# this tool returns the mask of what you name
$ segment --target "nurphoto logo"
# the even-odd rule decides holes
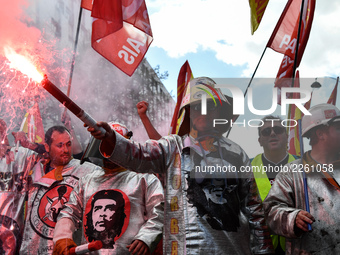
[[[293,119],[287,119],[287,106],[294,105],[305,115],[312,115],[303,105],[311,99],[311,92],[307,89],[295,87],[283,87],[280,89],[274,87],[270,96],[271,102],[271,106],[266,109],[257,109],[254,105],[255,103],[259,103],[258,100],[264,100],[255,97],[254,94],[258,88],[249,88],[246,97],[241,89],[235,85],[221,83],[217,83],[214,89],[212,86],[202,83],[202,86],[197,86],[198,89],[203,90],[200,94],[201,106],[201,115],[208,115],[207,110],[208,100],[212,99],[216,107],[218,103],[217,99],[221,102],[218,102],[222,105],[221,99],[217,91],[220,89],[224,91],[227,90],[232,94],[233,102],[232,100],[233,115],[241,116],[245,114],[245,108],[246,106],[250,113],[260,117],[257,119],[251,119],[239,121],[231,119],[213,119],[213,126],[224,125],[229,123],[231,127],[236,124],[239,125],[253,127],[261,127],[264,123],[260,119],[264,116],[273,114],[277,110],[278,102],[280,102],[281,108],[280,115],[284,117],[280,124],[285,127],[293,127],[297,125],[297,121]],[[298,96],[291,97],[293,93]],[[271,120],[273,126],[275,120]]]

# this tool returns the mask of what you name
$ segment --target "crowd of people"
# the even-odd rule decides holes
[[[162,136],[155,129],[147,115],[148,103],[143,100],[136,105],[137,111],[150,139],[144,143],[138,143],[132,140],[132,132],[125,124],[113,122],[97,122],[106,132],[90,127],[86,127],[93,137],[88,147],[99,160],[80,160],[84,153],[72,127],[69,116],[65,116],[65,125],[56,125],[46,131],[44,145],[31,143],[23,132],[13,132],[14,140],[20,143],[19,147],[9,145],[6,123],[0,119],[0,178],[0,254],[70,254],[71,248],[87,249],[86,244],[100,241],[100,250],[87,251],[91,254],[169,254],[173,255],[196,254],[340,254],[340,238],[338,206],[340,187],[339,163],[340,143],[340,111],[335,105],[321,104],[312,107],[302,120],[302,136],[310,140],[311,150],[298,157],[287,152],[288,134],[279,117],[270,115],[263,117],[258,128],[258,142],[264,151],[251,159],[239,145],[227,137],[228,125],[213,125],[213,119],[234,119],[232,99],[216,88],[213,80],[206,77],[191,79],[180,106],[178,134]],[[204,110],[202,104],[202,87],[212,93],[212,98],[207,97]],[[267,171],[281,165],[282,171]],[[236,171],[216,171],[216,169],[236,169]],[[239,171],[245,166],[254,171]]]

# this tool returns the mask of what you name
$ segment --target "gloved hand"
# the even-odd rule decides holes
[[[76,247],[77,246],[75,242],[72,239],[66,238],[62,239],[59,239],[56,243],[53,250],[53,255],[68,255],[70,254],[69,251],[72,247]]]

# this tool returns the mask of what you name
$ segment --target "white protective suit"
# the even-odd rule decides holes
[[[126,139],[116,134],[116,146],[109,159],[119,165],[138,172],[154,172],[166,174],[166,187],[164,237],[163,243],[165,254],[237,254],[242,255],[251,254],[250,232],[253,232],[254,239],[253,253],[258,254],[266,254],[272,252],[271,240],[265,223],[257,188],[251,171],[242,173],[227,172],[218,178],[212,178],[208,175],[194,177],[195,166],[201,166],[208,165],[234,167],[239,172],[242,166],[250,166],[249,159],[245,152],[236,144],[227,138],[221,137],[212,144],[216,149],[214,152],[202,151],[198,145],[187,136],[182,137],[175,135],[164,137],[157,141],[151,140],[142,145]]]
[[[24,208],[26,195],[28,190],[28,183],[27,183],[29,172],[37,161],[39,157],[36,153],[28,149],[19,146],[17,152],[15,147],[12,147],[0,161],[0,254],[16,254],[20,247],[24,226],[24,217],[25,213]]]
[[[323,254],[327,255],[334,254],[340,254],[340,232],[339,228],[340,218],[340,191],[339,186],[335,184],[340,182],[340,162],[336,161],[332,166],[331,178],[326,178],[325,174],[321,172],[322,165],[314,161],[310,156],[310,151],[304,154],[303,160],[299,159],[287,164],[287,172],[280,172],[277,176],[274,184],[264,202],[264,207],[267,218],[267,222],[272,231],[276,234],[286,237],[286,254]],[[297,232],[295,227],[295,219],[299,211],[306,210],[306,206],[303,175],[301,171],[307,164],[307,178],[310,213],[316,220],[312,225],[312,232],[304,233],[301,230]]]
[[[56,169],[54,169],[46,174],[44,170],[45,166],[41,161],[36,164],[32,170],[31,175],[31,182],[29,185],[29,190],[27,208],[27,215],[26,219],[23,239],[20,251],[20,254],[30,254],[34,255],[41,254],[52,254],[53,250],[53,241],[52,241],[54,230],[58,215],[63,206],[69,199],[70,194],[73,189],[78,183],[80,177],[91,172],[100,170],[100,167],[90,163],[86,162],[80,166],[80,160],[73,159],[61,170],[62,180],[57,180]]]
[[[142,241],[153,251],[162,237],[164,208],[163,207],[163,188],[157,177],[152,174],[139,174],[121,168],[113,170],[101,170],[90,174],[80,179],[79,184],[71,194],[70,199],[65,208],[60,213],[54,237],[54,242],[63,238],[72,238],[72,233],[75,228],[82,228],[84,232],[81,243],[84,244],[96,240],[101,240],[103,243],[103,248],[98,251],[94,251],[89,254],[110,254],[129,255],[130,253],[126,247],[137,239]],[[103,203],[95,203],[99,200],[104,198]],[[101,214],[100,217],[96,217],[96,211]],[[114,211],[113,217],[108,211]],[[107,229],[114,230],[111,234]],[[97,225],[106,226],[96,228]]]

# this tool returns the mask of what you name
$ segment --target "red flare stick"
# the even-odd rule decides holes
[[[75,247],[72,247],[69,252],[70,254],[71,255],[75,255],[87,253],[87,252],[92,251],[98,250],[102,248],[102,242],[99,240],[86,244]]]
[[[106,133],[105,129],[96,125],[96,121],[86,112],[82,109],[58,88],[51,82],[48,79],[46,75],[45,74],[44,78],[41,83],[42,87],[45,89],[60,102],[75,115],[82,121],[89,126],[101,131],[104,135]]]

